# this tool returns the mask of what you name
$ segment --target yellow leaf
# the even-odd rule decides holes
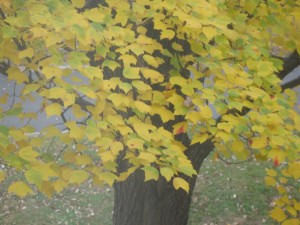
[[[287,153],[284,151],[283,150],[274,148],[275,149],[271,149],[268,153],[268,158],[272,159],[275,163],[276,160],[276,164],[279,164],[285,161],[286,155]]]
[[[204,33],[208,40],[210,40],[215,36],[216,36],[217,33],[216,28],[209,26],[208,27],[204,27],[202,28],[202,32]]]
[[[100,8],[92,8],[94,9],[87,10],[84,12],[84,16],[88,19],[95,22],[103,22],[104,18],[105,18],[105,14],[102,14],[99,9]],[[77,7],[80,8],[82,7]]]
[[[296,217],[297,215],[297,211],[291,206],[287,206],[286,209],[293,217]]]
[[[59,193],[60,192],[65,189],[68,185],[68,183],[63,180],[56,180],[53,184],[55,191]]]
[[[112,153],[113,152],[108,151],[107,152],[99,153],[99,155],[101,158],[101,159],[103,162],[114,161],[115,157]]]
[[[150,112],[151,108],[150,106],[141,101],[135,101],[134,104],[135,106],[140,112],[145,113]]]
[[[73,7],[80,8],[84,7],[85,3],[85,0],[72,0],[72,4],[75,6]]]
[[[148,161],[150,163],[155,162],[157,160],[155,155],[152,154],[147,152],[141,152],[138,157],[140,159]]]
[[[72,111],[75,117],[78,119],[82,118],[86,116],[86,112],[82,110],[80,106],[78,104],[74,104],[73,106],[72,104]]]
[[[145,180],[143,181],[153,180],[151,179],[155,180],[158,180],[159,176],[159,173],[157,169],[151,166],[146,166],[141,169],[144,170],[145,174]]]
[[[9,186],[8,191],[8,193],[14,193],[19,196],[21,197],[25,197],[26,195],[31,194],[33,193],[32,189],[26,184],[22,181],[18,181],[13,183]]]
[[[75,170],[71,172],[70,175],[69,179],[69,183],[81,184],[82,183],[88,179],[89,175],[86,171],[80,170]]]
[[[300,220],[295,218],[293,219],[288,219],[284,221],[281,225],[300,225]]]
[[[95,99],[97,98],[97,96],[95,92],[96,91],[93,91],[90,87],[86,86],[82,86],[78,88],[79,91],[85,95],[90,98]]]
[[[56,103],[53,103],[45,107],[45,111],[48,118],[49,117],[55,115],[56,115],[60,116],[62,112],[62,106],[60,104]]]
[[[88,66],[90,67],[85,67],[83,71],[83,74],[90,78],[91,79],[95,78],[93,77],[100,78],[102,79],[103,77],[103,73],[101,69],[96,67],[94,67]]]
[[[266,172],[268,176],[275,177],[277,176],[277,172],[273,169],[266,169]]]
[[[21,59],[27,57],[29,57],[30,58],[34,56],[34,49],[32,48],[28,48],[24,50],[20,52],[19,51],[18,57]]]
[[[175,177],[173,180],[173,185],[176,190],[178,190],[180,188],[187,192],[188,194],[189,190],[189,186],[188,182],[184,180],[185,179],[179,177]]]
[[[161,169],[160,167],[160,172],[163,177],[165,177],[165,179],[169,182],[174,175],[174,173],[172,169],[168,167],[162,167]]]
[[[234,141],[231,145],[231,149],[235,152],[239,152],[243,151],[244,147],[244,145],[242,141]]]
[[[126,96],[122,94],[113,93],[111,94],[106,98],[108,99],[117,107],[122,105],[129,106],[129,98]]]
[[[136,138],[132,138],[131,140],[130,138],[127,142],[127,146],[132,149],[136,148],[139,149],[143,149],[143,147],[144,141],[142,139]]]
[[[136,67],[125,67],[123,71],[123,75],[125,78],[132,79],[140,79],[140,74],[139,76],[140,69]]]
[[[170,40],[175,36],[175,32],[173,30],[167,29],[165,29],[161,31],[161,34],[160,39],[165,39],[165,38]]]
[[[173,120],[175,117],[173,113],[169,110],[168,110],[163,106],[157,105],[153,105],[152,104],[150,113],[151,115],[156,114],[160,115],[161,118],[164,123],[170,121],[168,120]]]
[[[67,152],[64,152],[63,158],[65,162],[74,163],[75,163],[76,159],[75,156],[76,158],[76,154],[74,152],[70,151],[65,151]]]
[[[300,211],[300,202],[296,202],[295,200],[294,204],[294,208],[299,211]]]
[[[34,161],[37,156],[39,156],[39,153],[33,150],[32,147],[33,146],[28,146],[24,148],[22,148],[19,152],[19,156],[25,160],[30,161]]]
[[[205,105],[204,106],[200,106],[200,114],[203,118],[208,119],[212,118],[213,115],[211,110],[209,106]]]
[[[78,155],[75,157],[78,165],[88,165],[92,163],[92,161],[91,157],[90,157],[87,155]]]
[[[32,27],[34,28],[30,28],[30,32],[32,32],[34,38],[35,37],[42,37],[48,33],[46,29],[39,27]]]
[[[230,133],[232,128],[234,127],[234,125],[230,123],[224,122],[220,122],[222,123],[218,123],[217,127],[220,129],[221,129],[227,132],[228,133]]]
[[[141,69],[143,75],[146,79],[150,79],[152,84],[159,83],[164,81],[164,76],[162,74],[155,70],[143,68],[142,71]]]
[[[59,99],[66,95],[67,93],[65,89],[63,88],[58,87],[54,87],[50,89],[49,90],[49,96],[47,97],[52,98]]]
[[[67,93],[66,95],[62,96],[61,97],[62,100],[64,104],[64,107],[67,107],[74,104],[75,102],[75,95],[73,94]]]
[[[69,137],[79,140],[83,138],[84,134],[84,131],[77,125],[75,121],[68,121],[70,122],[66,122],[65,125],[70,129],[69,133]]]
[[[46,180],[50,178],[48,177],[57,177],[57,173],[55,172],[55,168],[52,168],[52,163],[36,163],[35,161],[35,165],[31,168],[33,169],[39,172],[39,173],[42,177],[43,180]]]
[[[185,122],[180,122],[174,125],[173,126],[173,134],[177,135],[183,133],[185,133],[187,129],[187,123]]]
[[[63,71],[60,69],[56,67],[52,66],[45,66],[44,68],[43,66],[42,72],[45,76],[47,79],[51,79],[53,77],[62,75]]]
[[[137,59],[134,55],[126,54],[124,55],[122,55],[118,58],[122,59],[125,67],[129,66],[133,64],[134,65],[136,65],[137,61]]]
[[[134,80],[132,83],[133,86],[140,91],[145,91],[152,90],[152,88],[147,84],[146,84],[142,81]]]
[[[252,139],[252,142],[251,147],[254,148],[258,149],[261,148],[265,147],[267,143],[267,141],[266,137],[256,137]]]
[[[149,127],[145,124],[139,123],[134,123],[133,126],[134,129],[138,135],[142,138],[147,141],[150,141],[151,140],[151,136],[149,131]]]
[[[286,216],[284,212],[281,208],[277,207],[276,207],[270,211],[270,214],[271,218],[272,218],[278,222],[282,222],[283,221],[286,219]]]
[[[184,77],[178,76],[174,76],[170,78],[170,83],[173,85],[177,85],[181,86],[187,83],[187,81]]]
[[[197,134],[193,136],[191,144],[200,143],[201,143],[205,142],[208,138],[208,134],[206,133],[199,133],[201,134]]]
[[[119,152],[123,150],[124,148],[123,144],[120,142],[118,142],[114,141],[110,147],[111,151],[114,156],[116,156],[120,153]]]
[[[275,187],[276,185],[276,180],[272,177],[268,176],[266,177],[265,178],[265,183],[267,186],[271,186]]]
[[[150,55],[144,55],[143,58],[147,63],[155,68],[157,68],[159,65],[158,61],[152,56]]]
[[[35,36],[39,35],[37,36],[41,37],[43,34],[44,38],[43,38],[45,41],[46,47],[48,48],[52,46],[54,46],[58,43],[62,41],[62,37],[61,36],[63,35],[56,33],[51,33],[46,30],[43,32],[42,30],[42,33],[38,34],[36,33]],[[36,32],[38,31],[34,31]]]
[[[28,78],[24,73],[20,72],[20,70],[16,67],[12,67],[7,70],[8,76],[8,80],[12,80],[17,82],[18,84],[22,84],[24,82],[28,82]]]
[[[199,112],[195,111],[191,111],[184,117],[187,119],[191,121],[195,124],[197,124],[200,120],[201,117]]]
[[[23,90],[22,93],[23,95],[24,93],[24,95],[29,93],[34,92],[41,87],[39,86],[41,85],[35,84],[26,84],[26,85]]]
[[[108,184],[111,186],[112,186],[112,185],[118,177],[114,174],[110,172],[103,172],[105,173],[101,173],[100,176],[101,180],[103,180]]]
[[[192,84],[184,84],[183,86],[182,84],[181,92],[187,96],[192,96],[194,93],[194,88],[190,85]]]
[[[6,175],[7,174],[3,171],[0,171],[0,183],[3,181]]]
[[[107,119],[112,125],[123,125],[124,123],[124,121],[122,117],[118,115],[109,115],[108,114]]]

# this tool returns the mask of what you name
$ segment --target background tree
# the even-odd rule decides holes
[[[299,39],[300,1],[253,0],[245,1],[217,0],[193,0],[183,1],[164,0],[109,1],[59,0],[2,0],[0,4],[1,9],[0,70],[2,75],[22,86],[21,99],[34,101],[39,95],[43,99],[39,111],[45,111],[48,117],[55,115],[62,117],[64,133],[54,125],[44,128],[38,137],[29,137],[24,134],[35,130],[29,123],[38,116],[33,112],[23,112],[21,103],[10,102],[11,106],[6,110],[2,109],[2,118],[13,115],[29,122],[20,128],[0,126],[0,150],[1,162],[24,173],[27,183],[18,181],[11,184],[8,191],[23,197],[37,189],[49,197],[72,184],[80,184],[91,178],[97,184],[115,185],[114,225],[125,225],[178,225],[187,224],[190,201],[197,174],[203,161],[211,152],[222,159],[234,157],[242,161],[254,158],[258,160],[272,160],[278,171],[271,169],[267,170],[266,184],[275,187],[281,196],[270,214],[273,219],[284,224],[299,224],[299,190],[287,185],[292,180],[296,181],[300,178],[299,145],[300,116],[295,109],[296,94],[289,89],[299,84],[299,78],[281,86],[281,80],[300,63],[298,52],[300,47]],[[38,150],[45,140],[57,136],[66,146],[56,155]],[[86,151],[86,139],[94,145],[95,153],[92,157]],[[9,96],[5,95],[1,97],[1,103],[7,103]],[[65,116],[70,111],[76,119],[70,119]],[[5,171],[0,173],[1,180],[5,178]],[[74,78],[74,72],[82,75]]]

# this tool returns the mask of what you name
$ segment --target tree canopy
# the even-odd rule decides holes
[[[22,87],[20,99],[34,102],[37,96],[42,99],[38,112],[23,112],[21,102],[14,102],[15,96],[0,95],[0,103],[11,105],[8,109],[0,108],[2,120],[9,116],[16,116],[27,122],[21,127],[0,126],[0,162],[23,173],[27,181],[14,181],[7,190],[22,197],[32,193],[35,188],[49,197],[71,185],[80,184],[91,178],[96,184],[110,184],[125,180],[136,170],[144,170],[145,182],[162,177],[173,184],[174,188],[189,191],[189,186],[184,176],[193,176],[197,173],[190,159],[185,152],[188,146],[210,142],[214,144],[216,157],[229,158],[233,156],[240,161],[255,158],[259,160],[272,160],[275,169],[267,169],[266,184],[277,189],[280,196],[270,214],[273,219],[284,224],[299,224],[300,199],[298,189],[288,183],[300,181],[300,138],[300,118],[296,107],[296,93],[290,89],[300,83],[299,78],[283,86],[281,80],[300,63],[300,0],[188,0],[184,1],[164,0],[112,0],[91,2],[83,0],[1,0],[0,5],[0,75]],[[35,132],[30,123],[41,112],[45,112],[48,117],[56,115],[62,118],[64,133],[54,124],[43,129],[38,137],[29,137],[26,133]],[[41,152],[40,148],[46,140],[56,137],[66,146],[57,156],[50,152]],[[86,140],[93,146],[94,156],[88,154]],[[0,181],[5,179],[5,171],[0,171]],[[126,170],[118,169],[121,163],[126,163]],[[67,112],[74,115],[71,120],[65,116]],[[78,72],[81,76],[74,76],[74,72]]]

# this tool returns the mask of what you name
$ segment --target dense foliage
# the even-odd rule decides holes
[[[23,112],[21,102],[15,102],[6,94],[0,97],[1,104],[11,105],[8,109],[0,108],[2,121],[9,116],[16,116],[27,122],[20,128],[0,126],[0,162],[24,173],[27,182],[17,181],[11,184],[8,191],[23,197],[37,190],[49,196],[73,184],[80,184],[91,178],[97,184],[110,184],[124,180],[137,169],[145,172],[145,181],[158,179],[162,176],[176,187],[189,191],[189,185],[181,174],[192,177],[197,173],[185,152],[186,147],[210,141],[214,143],[216,157],[235,158],[242,161],[252,158],[259,160],[271,160],[276,168],[267,170],[266,184],[276,188],[280,196],[270,214],[273,219],[284,224],[299,224],[300,203],[298,190],[291,183],[299,181],[300,175],[299,149],[300,116],[295,109],[296,95],[291,89],[281,86],[281,79],[285,76],[282,58],[300,51],[300,0],[189,0],[185,1],[163,0],[108,0],[92,7],[83,0],[0,0],[0,67],[1,75],[21,86],[21,100],[35,101],[37,97],[42,99],[38,112]],[[47,127],[36,137],[29,137],[26,133],[35,132],[30,123],[41,112],[62,118],[64,133],[54,125]],[[39,150],[45,140],[57,136],[67,146],[57,155]],[[86,141],[93,144],[93,155],[87,150]],[[117,168],[122,162],[128,165],[126,172]],[[191,141],[181,141],[181,137],[188,134]],[[5,179],[5,172],[0,170],[0,180]],[[74,115],[71,120],[64,115],[68,112]],[[75,76],[73,72],[78,72],[81,76]]]

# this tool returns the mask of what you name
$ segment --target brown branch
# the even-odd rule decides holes
[[[299,85],[300,85],[300,75],[295,79],[290,81],[282,85],[281,84],[282,90],[284,90],[289,88],[293,88]]]
[[[234,162],[232,162],[228,161],[221,156],[219,155],[221,154],[216,155],[219,157],[217,158],[229,165],[235,165],[240,164],[251,161],[253,158],[251,154],[247,159],[246,159],[242,161]]]
[[[278,58],[283,60],[283,68],[279,73],[278,71],[278,76],[281,80],[282,79],[285,77],[297,67],[300,65],[300,57],[297,51],[294,51],[292,54],[285,58],[274,57],[274,58]]]

